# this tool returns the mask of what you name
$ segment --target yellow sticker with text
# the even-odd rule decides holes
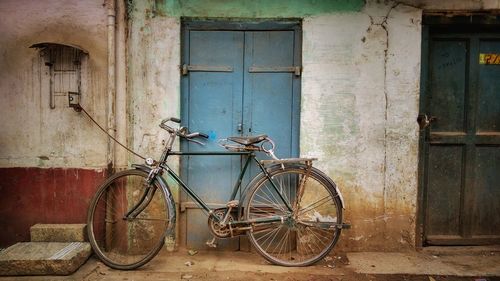
[[[480,55],[479,53],[479,64],[493,64],[500,65],[500,54],[485,54],[481,53]]]

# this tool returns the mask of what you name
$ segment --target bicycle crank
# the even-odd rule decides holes
[[[209,216],[208,221],[208,225],[210,230],[212,234],[218,238],[227,238],[232,237],[230,228],[229,228],[228,224],[223,226],[217,221],[216,221],[214,217],[216,217],[221,221],[224,219],[225,215],[227,209],[225,208],[215,209],[212,216]],[[231,211],[227,220],[228,223],[235,221],[235,219],[234,215]]]

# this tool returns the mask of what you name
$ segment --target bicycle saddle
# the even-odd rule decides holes
[[[252,136],[242,137],[238,136],[228,137],[227,139],[231,141],[235,142],[242,145],[250,145],[261,142],[267,138],[267,135],[263,134],[263,135]]]

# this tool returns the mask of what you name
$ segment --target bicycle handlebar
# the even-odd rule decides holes
[[[203,133],[197,132],[190,133],[187,127],[174,128],[166,124],[169,122],[174,122],[180,124],[181,120],[179,118],[171,117],[162,120],[159,126],[163,129],[167,130],[171,135],[170,141],[168,142],[168,146],[172,145],[174,137],[177,136],[182,137],[189,141],[204,145],[204,143],[193,139],[195,138],[200,137],[207,139],[209,139],[208,135]],[[277,158],[274,153],[275,143],[271,139],[266,136],[263,142],[261,142],[260,146],[245,146],[244,150],[248,150],[254,148],[258,151],[263,151],[277,161]],[[228,149],[241,149],[241,147],[235,147],[222,145]],[[268,147],[264,146],[267,144],[271,146]]]
[[[189,133],[188,128],[186,127],[174,128],[166,124],[168,122],[174,122],[180,124],[181,122],[182,121],[178,118],[172,117],[164,119],[163,119],[160,124],[160,128],[167,130],[168,132],[172,134],[176,134],[177,136],[185,138],[189,140],[193,138],[200,137],[207,139],[210,137],[206,134],[198,132]]]

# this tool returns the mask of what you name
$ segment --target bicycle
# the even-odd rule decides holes
[[[175,202],[168,184],[162,176],[165,172],[195,201],[208,216],[208,226],[214,237],[207,245],[213,246],[216,238],[226,238],[247,235],[251,243],[260,255],[272,263],[284,266],[308,266],[320,260],[328,254],[338,241],[342,229],[350,226],[342,221],[343,199],[334,182],[325,174],[312,166],[313,158],[278,159],[274,154],[275,143],[265,135],[245,137],[230,137],[219,144],[228,150],[223,152],[189,152],[173,151],[172,147],[176,137],[201,144],[200,138],[207,139],[207,135],[198,132],[192,133],[185,127],[172,127],[169,122],[181,124],[178,118],[169,118],[161,121],[160,127],[168,132],[169,136],[159,161],[148,158],[145,165],[132,165],[132,169],[119,172],[111,176],[99,187],[90,204],[87,219],[88,238],[95,253],[105,264],[115,269],[128,270],[137,268],[147,263],[158,253],[167,240],[173,241],[175,233],[176,211]],[[166,163],[168,157],[176,155],[238,155],[246,158],[226,207],[214,209],[210,208]],[[249,183],[241,199],[242,205],[236,198],[238,192],[241,188],[243,178],[252,160],[262,170]],[[270,156],[270,160],[258,160],[255,152],[263,152]]]

